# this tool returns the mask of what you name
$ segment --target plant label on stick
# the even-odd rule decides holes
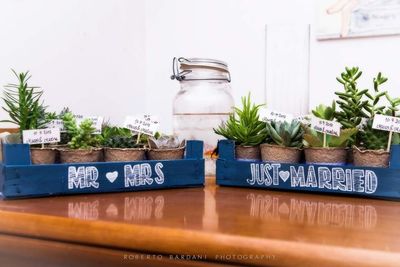
[[[23,143],[26,144],[40,144],[51,143],[55,143],[60,141],[60,130],[57,128],[47,128],[45,129],[41,129],[25,130],[22,132],[23,136]]]
[[[293,115],[291,114],[280,112],[275,111],[263,108],[262,107],[259,111],[259,117],[261,121],[268,122],[274,121],[281,122],[288,121],[286,122],[291,122],[293,119]]]
[[[103,121],[104,120],[103,117],[91,116],[85,116],[77,114],[78,115],[74,115],[74,116],[76,120],[77,125],[81,125],[79,124],[84,120],[88,119],[92,121],[93,125],[93,127],[97,130],[95,130],[94,134],[101,134],[102,127]]]
[[[316,131],[319,132],[329,135],[337,136],[341,136],[340,135],[341,124],[337,122],[333,121],[326,120],[318,118],[313,116],[311,119],[311,128]]]
[[[382,115],[378,114],[374,116],[372,128],[378,130],[389,131],[389,135],[388,140],[387,147],[386,151],[389,152],[391,147],[392,139],[393,132],[400,133],[400,118],[392,116]]]
[[[132,131],[145,134],[148,135],[153,136],[156,134],[157,130],[159,127],[159,122],[156,116],[145,114],[146,115],[128,116],[127,116],[124,123],[124,127],[129,129]]]
[[[374,116],[372,128],[374,129],[392,132],[395,132],[400,133],[400,118],[392,116],[382,115],[381,115],[378,114]]]
[[[293,119],[293,121],[302,123],[302,124],[306,125],[310,125],[311,121],[311,119],[310,115],[300,115],[302,116],[298,116]]]
[[[65,132],[66,130],[64,126],[63,120],[59,119],[55,119],[53,120],[52,120],[45,125],[47,129],[48,128],[56,128],[60,130],[60,132]]]

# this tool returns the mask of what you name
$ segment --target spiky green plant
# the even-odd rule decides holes
[[[132,139],[132,133],[129,129],[120,127],[110,126],[107,125],[107,126],[102,127],[102,132],[100,136],[99,135],[100,143],[103,144],[103,145],[107,143],[109,139],[116,137],[126,137]]]
[[[367,121],[362,127],[358,134],[358,141],[357,145],[366,149],[378,150],[387,148],[389,139],[389,132],[378,130],[372,128],[374,116],[377,114],[383,114],[392,116],[396,116],[396,113],[400,104],[400,98],[391,98],[387,91],[380,91],[380,85],[384,84],[388,79],[379,72],[377,76],[373,80],[374,90],[375,94],[373,95],[368,93],[365,95],[369,98],[368,105],[364,107],[366,111],[369,115]],[[380,104],[382,96],[386,98],[389,104],[387,105]],[[398,134],[394,133],[392,140],[392,144],[397,142],[398,138]]]
[[[373,121],[372,119],[368,119],[367,121],[362,127],[358,134],[358,146],[368,149],[374,150],[385,149],[387,146],[389,134],[389,132],[375,129],[372,128]]]
[[[335,116],[338,122],[342,124],[343,128],[354,128],[359,126],[363,119],[369,116],[364,112],[364,108],[367,108],[368,104],[368,100],[363,100],[364,95],[368,95],[368,89],[360,90],[357,86],[357,80],[361,77],[362,73],[358,67],[354,67],[350,68],[346,67],[344,72],[341,73],[341,77],[336,77],[337,81],[343,85],[344,91],[334,93],[340,98],[336,102],[341,110],[335,112]]]
[[[267,122],[266,125],[267,133],[270,137],[273,144],[286,147],[296,147],[300,148],[302,145],[304,131],[302,127],[300,122],[296,121],[292,121],[291,123],[284,121],[286,122]]]
[[[326,147],[347,147],[350,137],[357,133],[358,129],[356,128],[347,128],[349,129],[344,129],[340,131],[340,136],[329,136],[331,135],[326,136]],[[317,132],[316,131],[312,129],[307,127],[303,136],[304,141],[303,142],[304,146],[307,147],[323,147],[323,133]]]
[[[136,140],[135,141],[131,135],[131,137],[127,136],[119,135],[115,135],[117,136],[112,136],[106,140],[103,144],[104,147],[115,148],[134,148],[143,147],[143,145],[142,144],[138,144],[137,145]]]
[[[265,140],[267,136],[266,129],[266,123],[259,120],[258,110],[264,105],[256,105],[251,102],[250,92],[247,97],[242,97],[242,109],[234,106],[234,112],[229,117],[227,121],[214,130],[215,133],[224,137],[231,140],[235,141],[237,145],[255,146],[260,144]]]
[[[94,135],[95,130],[96,130],[93,126],[93,122],[88,119],[83,120],[78,126],[75,118],[72,113],[66,112],[63,117],[64,126],[67,132],[71,136],[71,140],[68,144],[69,148],[74,149],[86,149],[97,146],[100,140]]]
[[[4,93],[3,100],[5,104],[3,108],[9,115],[10,119],[0,121],[11,123],[18,125],[20,133],[24,130],[41,128],[50,120],[45,116],[46,112],[46,108],[41,100],[44,91],[38,89],[41,87],[29,86],[28,82],[31,77],[28,71],[24,73],[16,73],[13,69],[12,71],[18,79],[18,84],[8,84],[4,86]]]

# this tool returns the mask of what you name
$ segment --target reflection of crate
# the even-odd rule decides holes
[[[1,194],[6,198],[37,197],[42,196],[90,193],[115,192],[187,187],[203,186],[204,180],[203,141],[187,141],[185,159],[180,160],[121,162],[106,162],[63,164],[31,165],[29,145],[21,144],[2,144],[3,160],[0,164],[0,186]]]
[[[400,145],[392,146],[390,164],[389,168],[358,167],[349,165],[343,166],[327,165],[305,164],[288,164],[256,161],[236,160],[234,153],[234,142],[229,140],[223,140],[218,143],[219,157],[217,161],[217,170],[216,179],[218,185],[270,189],[290,190],[307,192],[328,193],[337,193],[365,197],[391,199],[400,199]]]

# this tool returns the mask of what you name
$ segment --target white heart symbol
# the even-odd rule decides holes
[[[109,205],[106,210],[106,214],[109,216],[113,217],[118,216],[118,209],[113,203]]]
[[[118,172],[116,171],[112,172],[110,172],[106,173],[106,178],[112,183],[116,180],[118,176]]]
[[[279,213],[284,214],[289,214],[290,211],[288,205],[286,203],[282,203],[279,207]]]
[[[279,174],[280,178],[285,182],[287,181],[290,175],[289,171],[280,171]]]

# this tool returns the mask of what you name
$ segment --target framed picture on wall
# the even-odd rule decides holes
[[[319,0],[317,8],[317,24],[316,37],[320,40],[375,36],[400,34],[400,0]]]

